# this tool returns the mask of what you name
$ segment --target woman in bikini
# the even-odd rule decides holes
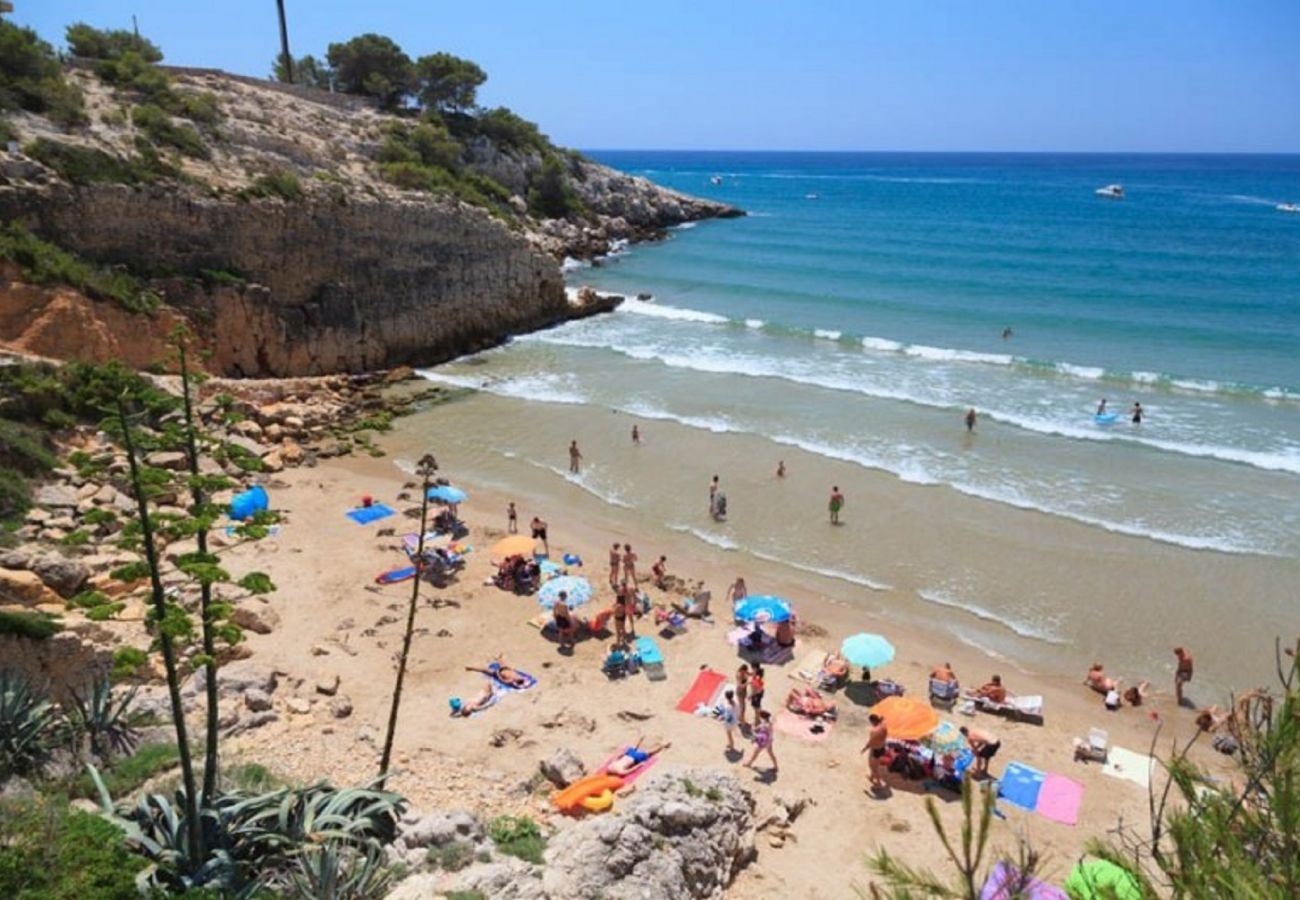
[[[495,702],[496,697],[493,684],[489,682],[475,699],[467,702],[461,702],[458,698],[454,698],[451,705],[451,713],[453,717],[469,717],[474,713],[490,706]]]
[[[835,705],[826,701],[819,692],[811,688],[802,688],[794,687],[787,696],[786,703],[787,708],[794,713],[810,717],[825,717],[832,718],[836,715]]]
[[[619,757],[606,768],[607,774],[626,777],[659,753],[671,747],[671,742],[666,742],[648,750],[641,750],[641,744],[645,738],[640,738],[635,745],[627,747]]]
[[[755,748],[745,766],[751,768],[759,755],[765,750],[771,760],[773,773],[777,771],[778,765],[773,748],[774,734],[770,712],[760,711],[753,733]]]
[[[494,679],[507,686],[517,688],[527,687],[530,683],[529,678],[502,661],[502,654],[498,654],[486,668],[482,668],[467,666],[466,671],[478,672]]]
[[[748,725],[746,717],[750,672],[748,664],[741,664],[736,674],[735,683],[735,691],[739,712],[739,723],[742,728]]]

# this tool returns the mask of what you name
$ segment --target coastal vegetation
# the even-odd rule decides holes
[[[160,306],[161,299],[143,280],[118,267],[108,267],[96,265],[51,243],[38,238],[16,222],[0,223],[0,259],[16,264],[24,281],[39,285],[68,285],[93,298],[114,302],[131,313],[146,313]]]
[[[20,110],[43,115],[67,129],[85,124],[87,120],[83,96],[80,90],[66,79],[62,65],[52,46],[40,38],[32,29],[19,26],[0,18],[0,115],[7,111]]]

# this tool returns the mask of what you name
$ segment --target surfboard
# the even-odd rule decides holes
[[[415,577],[417,570],[415,566],[410,566],[391,570],[376,576],[375,582],[379,584],[391,584],[400,582]]]
[[[1094,415],[1094,422],[1098,425],[1107,425],[1114,424],[1118,419],[1118,413],[1103,413]]]

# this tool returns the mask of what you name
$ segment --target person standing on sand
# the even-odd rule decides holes
[[[632,427],[631,436],[632,441],[634,445],[640,445],[640,435],[638,426],[634,424]]]
[[[609,584],[617,593],[619,585],[619,573],[621,562],[620,543],[614,542],[609,553]]]
[[[736,751],[734,739],[734,734],[738,719],[735,691],[730,689],[724,693],[724,701],[720,708],[720,719],[725,731],[727,742],[727,752],[732,753]]]
[[[780,459],[776,472],[776,478],[784,478],[786,474],[786,469],[784,461]]]
[[[653,564],[651,572],[654,585],[661,590],[665,590],[667,573],[666,568],[666,555],[661,555],[657,561]]]
[[[734,583],[729,587],[727,597],[728,601],[733,605],[733,609],[737,605],[747,597],[747,587],[743,578],[738,576]]]
[[[753,732],[755,747],[750,759],[744,764],[749,768],[753,768],[756,760],[760,753],[766,751],[772,762],[772,770],[774,774],[778,769],[778,764],[773,750],[774,734],[770,712],[760,711]]]
[[[518,530],[516,504],[512,501],[508,503],[507,513],[508,523],[508,533],[512,534],[516,534]]]
[[[871,790],[880,790],[887,787],[883,777],[885,771],[880,761],[885,755],[888,736],[888,730],[883,718],[879,715],[873,713],[867,718],[871,726],[867,742],[860,752],[869,754],[868,760]]]
[[[549,557],[549,547],[547,527],[547,523],[538,516],[534,516],[530,524],[531,535],[534,541],[541,540],[543,543],[545,555]]]
[[[755,663],[749,680],[750,696],[750,702],[757,716],[762,712],[761,706],[765,692],[764,671],[761,664]]]
[[[747,706],[749,679],[749,668],[747,664],[742,663],[737,670],[735,681],[735,692],[739,709],[739,723],[742,728],[747,726]]]
[[[1175,647],[1173,651],[1178,661],[1175,676],[1175,686],[1176,702],[1180,707],[1184,705],[1184,686],[1192,680],[1194,665],[1192,655],[1183,646]]]
[[[976,411],[973,407],[969,408],[965,416],[965,423],[968,433],[973,432],[976,423],[977,415]]]
[[[636,637],[635,628],[635,621],[638,614],[638,596],[634,584],[623,581],[621,600],[626,621],[626,634],[631,637]]]
[[[637,557],[629,543],[624,543],[622,559],[623,575],[626,582],[631,585],[634,592],[637,581],[635,568]]]
[[[838,486],[833,486],[829,502],[830,523],[836,525],[840,524],[839,514],[845,502],[845,498],[840,492]]]
[[[579,449],[575,438],[571,443],[569,450],[569,455],[570,461],[569,472],[575,474],[580,473],[582,454]]]

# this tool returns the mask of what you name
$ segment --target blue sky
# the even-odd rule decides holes
[[[598,2],[358,0],[287,0],[293,52],[322,54],[326,45],[369,30],[391,36],[413,56],[443,49],[475,60],[490,73],[480,101],[508,106],[539,123],[558,143],[583,148],[890,150],[1221,151],[1300,152],[1300,0],[813,0]],[[80,19],[97,26],[130,27],[131,12],[172,62],[264,76],[279,48],[274,0],[15,0],[15,19],[59,44],[65,24]]]

